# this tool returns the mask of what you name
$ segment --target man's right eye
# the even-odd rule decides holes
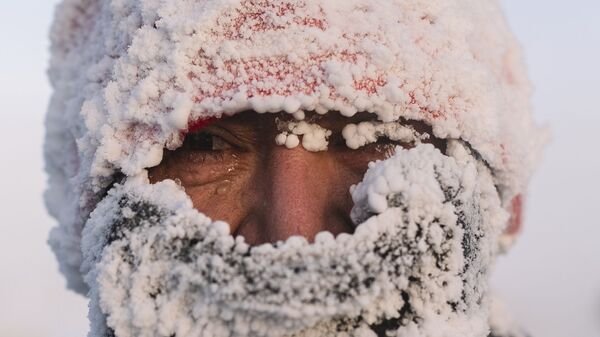
[[[188,134],[184,140],[183,149],[192,151],[213,152],[217,152],[226,151],[234,147],[230,143],[221,137],[221,136],[204,131],[199,131],[192,133]]]

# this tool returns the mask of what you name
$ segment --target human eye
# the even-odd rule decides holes
[[[233,150],[236,148],[227,137],[217,134],[220,132],[202,131],[204,130],[191,133],[187,135],[182,146],[182,150],[201,152],[209,154],[215,154]]]
[[[386,136],[379,136],[376,141],[365,144],[356,149],[350,149],[346,150],[346,157],[351,158],[352,164],[356,169],[361,170],[365,169],[368,165],[369,162],[388,159],[394,155],[397,147],[408,149],[415,146],[414,142],[398,140],[393,139]]]
[[[181,146],[176,149],[166,151],[161,163],[150,171],[150,177],[156,182],[167,178],[178,180],[184,187],[189,188],[199,187],[233,178],[239,171],[235,169],[242,162],[248,159],[247,147],[243,141],[227,128],[216,126],[209,126],[197,131],[191,132],[186,135]]]
[[[422,140],[420,133],[415,130],[412,126],[399,123],[383,123],[370,121],[366,121],[355,124],[347,124],[341,131],[341,135],[336,140],[337,156],[340,162],[346,167],[359,174],[363,174],[368,167],[368,163],[379,160],[384,160],[394,155],[398,147],[408,149],[413,147]]]

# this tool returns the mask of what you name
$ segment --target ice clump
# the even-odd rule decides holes
[[[300,144],[299,136],[302,136],[301,144],[306,151],[317,152],[327,150],[328,144],[328,138],[333,133],[317,124],[304,121],[300,121],[298,122],[287,122],[286,125],[287,130],[277,135],[275,140],[278,145],[284,145],[288,148],[294,148]]]

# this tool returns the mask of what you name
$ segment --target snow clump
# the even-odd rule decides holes
[[[304,121],[299,122],[290,122],[286,123],[287,126],[287,130],[277,135],[275,140],[277,145],[284,145],[288,148],[294,148],[300,144],[299,137],[297,136],[302,136],[302,140],[301,144],[305,150],[313,152],[326,151],[328,146],[328,138],[333,133],[317,124]]]

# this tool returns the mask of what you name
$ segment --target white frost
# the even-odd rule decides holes
[[[300,143],[300,135],[302,139],[301,145],[308,151],[317,152],[327,150],[328,144],[328,137],[333,133],[317,124],[304,121],[298,122],[289,122],[283,123],[287,130],[277,135],[275,141],[277,145],[284,145],[288,148],[296,148]]]
[[[395,141],[409,143],[418,143],[422,140],[426,139],[430,136],[426,134],[420,135],[411,127],[397,122],[382,123],[374,122],[362,122],[358,124],[347,124],[342,131],[342,136],[346,141],[346,145],[352,149],[357,149],[368,144],[377,142],[379,137],[385,137]]]

